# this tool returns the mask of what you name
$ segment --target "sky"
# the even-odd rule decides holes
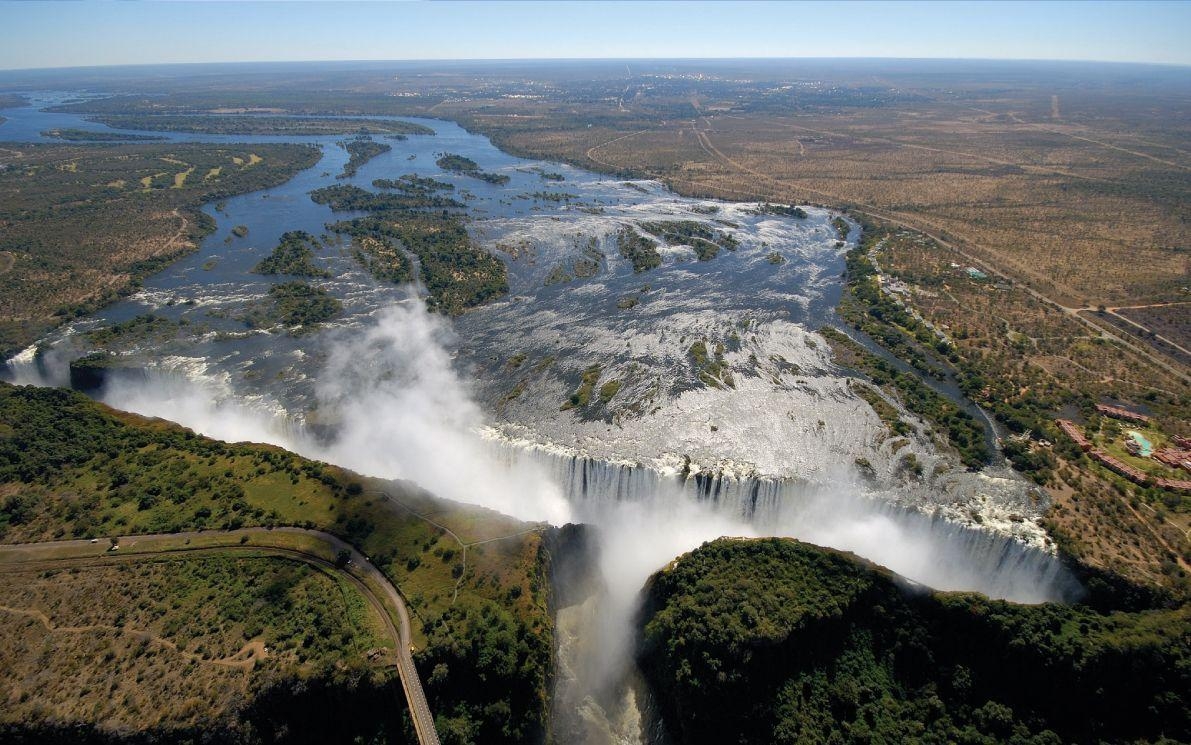
[[[693,2],[330,2],[24,1],[0,0],[0,69],[186,62],[345,60],[600,58],[866,57],[1097,60],[1191,65],[1191,2]]]

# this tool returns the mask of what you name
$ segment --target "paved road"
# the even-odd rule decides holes
[[[353,584],[383,619],[387,630],[396,643],[397,665],[407,703],[419,742],[423,745],[439,745],[434,723],[411,653],[411,629],[408,611],[398,591],[379,570],[349,544],[332,535],[318,531],[295,528],[247,528],[238,530],[128,536],[119,538],[120,550],[110,550],[110,541],[105,538],[94,544],[89,540],[54,541],[0,546],[0,571],[12,571],[66,564],[127,561],[167,554],[259,554],[263,553],[297,559],[344,578]],[[285,544],[282,537],[298,535],[320,543],[326,554]],[[333,558],[345,551],[350,559],[345,567],[339,567]]]

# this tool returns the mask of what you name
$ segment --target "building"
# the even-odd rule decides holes
[[[1091,457],[1106,467],[1129,480],[1139,485],[1146,486],[1150,484],[1150,477],[1141,470],[1127,464],[1099,449],[1094,449],[1089,452]]]
[[[1173,468],[1180,468],[1191,473],[1191,450],[1181,450],[1170,448],[1164,448],[1153,453],[1152,457],[1163,464]]]
[[[1118,407],[1104,404],[1096,404],[1095,409],[1103,415],[1119,419],[1145,424],[1151,422],[1151,417],[1142,414]]]
[[[1059,419],[1055,422],[1063,432],[1080,447],[1082,451],[1086,452],[1091,449],[1092,444],[1084,435],[1082,431],[1077,425],[1070,421],[1065,419]]]
[[[1179,480],[1160,478],[1155,480],[1155,485],[1161,488],[1170,490],[1186,492],[1191,492],[1191,480]]]

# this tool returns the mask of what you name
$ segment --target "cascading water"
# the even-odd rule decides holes
[[[834,484],[809,483],[793,480],[657,469],[639,464],[596,459],[561,449],[502,439],[486,431],[492,447],[511,470],[531,466],[547,471],[572,503],[574,518],[598,529],[598,582],[584,601],[559,609],[559,672],[556,693],[555,730],[576,741],[628,743],[655,742],[660,727],[650,721],[649,696],[632,662],[632,620],[646,577],[679,555],[719,536],[787,536],[852,552],[936,589],[977,591],[993,597],[1025,602],[1075,599],[1082,589],[1056,556],[1000,533],[972,527],[864,494],[863,486],[845,469],[838,469]]]
[[[668,512],[685,507],[712,514],[746,534],[788,536],[852,551],[918,582],[941,590],[968,590],[1017,602],[1070,601],[1080,594],[1080,584],[1054,555],[1006,535],[964,525],[937,514],[930,514],[886,500],[864,495],[865,489],[846,469],[840,468],[836,484],[807,483],[795,480],[721,474],[665,472],[643,465],[602,460],[558,450],[491,440],[512,468],[525,459],[546,468],[574,505],[578,519],[600,525],[602,514],[629,503]]]

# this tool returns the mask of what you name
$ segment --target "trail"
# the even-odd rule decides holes
[[[163,252],[167,252],[173,249],[176,243],[182,239],[188,227],[189,223],[186,217],[182,214],[178,208],[174,208],[171,212],[172,215],[180,220],[180,225],[177,232],[167,240],[163,246]]]
[[[119,554],[89,540],[56,541],[0,546],[0,571],[21,571],[62,566],[101,566],[119,562],[151,559],[167,555],[223,554],[256,556],[263,555],[281,556],[305,562],[330,575],[350,582],[382,618],[388,633],[395,643],[398,670],[406,700],[419,742],[423,745],[438,745],[439,741],[411,651],[412,637],[408,610],[400,594],[383,573],[349,544],[335,536],[320,531],[288,528],[250,528],[218,532],[137,535],[118,537]],[[295,547],[284,537],[302,537],[320,544],[325,556],[308,549]],[[334,558],[346,551],[347,563],[340,568]],[[394,614],[400,623],[394,625]]]
[[[650,129],[643,129],[607,141],[589,148],[584,155],[591,160],[604,166],[615,169],[621,167],[608,162],[600,160],[593,155],[595,151],[608,145],[651,131]]]

